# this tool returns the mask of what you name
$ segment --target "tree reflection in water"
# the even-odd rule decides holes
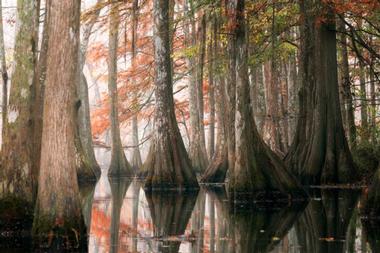
[[[366,252],[366,242],[361,243],[357,236],[365,233],[364,241],[368,240],[375,253],[379,248],[377,228],[380,224],[366,223],[362,232],[357,205],[358,192],[345,190],[326,190],[313,192],[311,201],[302,205],[292,205],[284,208],[270,209],[266,207],[246,210],[232,209],[225,192],[223,188],[201,188],[198,194],[166,192],[165,193],[145,192],[141,187],[141,182],[115,182],[109,183],[108,179],[100,182],[95,191],[91,214],[85,213],[85,217],[91,216],[89,252],[170,253],[213,253],[246,253],[251,252],[294,253],[309,252],[313,253],[330,252]],[[86,203],[91,200],[89,192]]]

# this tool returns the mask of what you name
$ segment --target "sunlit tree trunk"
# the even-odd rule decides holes
[[[134,175],[132,169],[129,163],[126,158],[123,148],[121,140],[120,133],[118,107],[117,72],[117,60],[118,38],[118,32],[120,19],[119,15],[119,3],[116,1],[112,1],[109,22],[109,47],[108,70],[108,86],[110,101],[110,110],[111,132],[112,137],[111,154],[111,162],[108,174],[111,177],[130,176]]]
[[[301,58],[300,71],[302,78],[302,86],[300,94],[300,108],[298,124],[295,138],[286,159],[288,165],[304,184],[337,183],[347,183],[355,181],[359,178],[350,152],[343,128],[339,101],[337,69],[335,20],[332,11],[325,4],[308,0],[300,0],[300,4],[303,21],[301,25]],[[324,22],[320,23],[320,15],[324,15]]]
[[[170,57],[171,48],[170,50],[169,11],[169,0],[155,0],[153,8],[154,24],[154,36],[155,80],[155,97],[156,99],[154,121],[155,123],[151,148],[148,156],[147,161],[143,166],[147,168],[148,173],[145,183],[145,188],[161,190],[168,188],[185,189],[194,188],[198,188],[198,183],[180,133],[175,115],[174,108],[172,73],[172,67]]]
[[[38,195],[33,227],[33,234],[36,246],[46,245],[62,247],[53,243],[65,241],[67,247],[79,247],[86,243],[84,220],[81,212],[79,191],[77,179],[76,164],[75,134],[76,130],[75,121],[76,101],[75,84],[78,79],[77,71],[78,67],[80,11],[80,1],[70,0],[65,1],[55,0],[50,0],[51,10],[47,27],[49,36],[47,56],[47,69],[46,73],[43,127],[40,170],[38,183]],[[60,233],[54,233],[49,240],[47,236],[58,229]]]
[[[236,57],[236,103],[235,126],[236,139],[235,146],[235,163],[233,173],[229,174],[230,178],[229,189],[234,202],[250,202],[254,199],[267,198],[271,198],[275,200],[288,199],[290,194],[293,197],[304,197],[305,193],[297,182],[287,171],[284,164],[279,157],[276,156],[263,141],[258,133],[252,112],[250,105],[250,98],[247,61],[247,50],[245,16],[245,4],[244,0],[236,0],[236,24],[234,32],[236,40],[236,46],[237,50]]]
[[[2,190],[0,192],[2,198],[9,197],[20,199],[27,202],[32,203],[35,197],[36,187],[35,177],[32,174],[33,146],[33,118],[31,114],[32,106],[32,97],[36,47],[38,42],[36,31],[37,1],[17,1],[17,26],[14,55],[15,67],[12,77],[7,117],[3,123],[4,131],[3,141],[1,153],[1,172],[2,170],[1,186]]]

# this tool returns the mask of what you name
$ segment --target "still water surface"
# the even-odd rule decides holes
[[[210,189],[202,188],[198,194],[177,195],[173,193],[159,194],[147,194],[141,187],[141,182],[128,180],[120,181],[109,181],[104,172],[95,189],[82,189],[84,214],[89,230],[89,252],[122,252],[209,253],[282,252],[286,253],[307,252],[329,253],[349,252],[380,252],[375,249],[371,251],[371,246],[376,247],[376,241],[380,234],[376,224],[372,224],[373,229],[361,219],[358,212],[359,200],[359,192],[350,190],[331,190],[315,191],[310,202],[301,206],[291,206],[279,209],[233,210],[229,208],[225,192],[221,189]]]

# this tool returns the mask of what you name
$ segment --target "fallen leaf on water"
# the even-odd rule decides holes
[[[331,241],[335,241],[335,238],[333,237],[327,237],[325,238],[319,238],[319,240],[324,241],[330,242]]]

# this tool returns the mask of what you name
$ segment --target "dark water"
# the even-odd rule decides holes
[[[314,191],[310,202],[304,205],[292,206],[273,210],[268,208],[252,210],[231,209],[225,193],[222,188],[216,189],[210,189],[202,188],[198,194],[186,194],[178,195],[173,193],[159,194],[146,194],[138,181],[108,181],[107,177],[102,177],[96,187],[95,191],[88,191],[87,196],[83,201],[86,220],[89,226],[89,252],[180,252],[184,253],[213,252],[239,253],[252,252],[380,252],[375,250],[371,251],[371,246],[376,247],[376,234],[380,234],[380,230],[376,230],[376,224],[372,224],[372,228],[364,223],[358,213],[359,199],[359,192],[351,190],[332,190]]]

